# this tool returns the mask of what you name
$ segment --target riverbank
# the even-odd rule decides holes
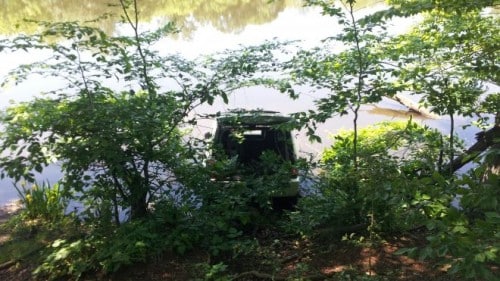
[[[31,272],[33,271],[32,265],[20,263],[20,260],[12,259],[12,250],[8,245],[12,238],[12,229],[4,226],[14,215],[18,214],[22,207],[21,203],[18,201],[11,201],[6,204],[0,205],[0,276],[0,280],[21,281],[32,280]]]
[[[11,216],[15,214],[21,209],[21,205],[20,202],[16,201],[12,201],[8,203],[3,205],[0,205],[0,224],[2,224],[6,222]]]

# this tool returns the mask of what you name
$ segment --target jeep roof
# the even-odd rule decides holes
[[[270,126],[282,124],[293,121],[291,117],[283,115],[278,112],[274,111],[256,110],[240,110],[233,110],[222,114],[217,118],[217,122],[219,126],[241,127],[264,126]]]

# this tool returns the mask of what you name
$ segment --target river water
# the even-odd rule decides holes
[[[244,45],[257,44],[267,40],[302,40],[304,47],[317,45],[323,38],[331,36],[340,30],[335,19],[322,16],[319,9],[301,7],[300,1],[292,0],[274,1],[272,5],[267,5],[268,0],[237,1],[229,0],[210,7],[211,1],[184,0],[186,5],[172,6],[169,1],[144,1],[139,1],[140,5],[144,4],[140,15],[147,19],[141,24],[142,28],[149,29],[160,26],[170,19],[177,20],[185,31],[178,36],[162,39],[155,47],[165,53],[177,53],[190,58]],[[56,5],[52,6],[41,0],[35,1],[28,6],[17,0],[4,0],[4,23],[0,25],[0,38],[14,35],[19,32],[30,33],[31,27],[21,25],[20,30],[13,30],[14,22],[25,17],[43,20],[87,20],[111,9],[99,0],[87,0],[83,1],[65,0]],[[292,100],[276,91],[260,87],[252,87],[235,91],[230,96],[227,105],[218,99],[212,106],[206,105],[196,109],[195,113],[201,114],[212,113],[237,108],[272,110],[287,113],[302,111],[314,108],[314,100],[319,97],[308,88],[297,89],[301,94],[297,100]],[[29,100],[43,92],[62,85],[61,81],[33,76],[28,82],[20,85],[10,85],[0,89],[0,111],[12,103]],[[324,147],[331,145],[331,135],[342,129],[352,129],[352,116],[347,115],[330,119],[319,127],[318,134],[323,139],[323,143],[309,143],[302,133],[297,134],[299,152],[303,155],[309,154],[318,155]],[[359,123],[361,127],[387,120],[406,120],[410,115],[404,107],[390,100],[385,100],[378,104],[362,106]],[[8,71],[21,64],[34,61],[49,55],[48,53],[19,51],[14,53],[0,53],[0,77],[4,77]],[[0,183],[0,205],[16,199],[17,193],[10,179],[2,179]],[[434,127],[444,132],[448,131],[449,122],[447,118],[437,119],[427,119],[414,115],[414,120]],[[56,165],[51,165],[36,177],[40,181],[56,182],[62,175]],[[470,144],[477,129],[471,128],[464,130],[460,127],[471,122],[465,118],[457,118],[457,133]],[[388,30],[394,33],[403,32],[417,22],[418,17],[394,21]],[[120,23],[115,20],[106,20],[101,27],[110,33],[124,34],[128,32],[126,25]],[[360,15],[384,8],[384,4],[379,1],[362,1],[357,12]],[[213,128],[214,124],[212,120],[200,120],[200,125],[193,130],[194,134],[202,135]]]

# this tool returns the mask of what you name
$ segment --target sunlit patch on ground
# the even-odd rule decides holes
[[[7,205],[0,206],[0,224],[4,223],[14,214],[21,208],[21,205],[16,201],[12,201],[6,204]],[[4,243],[10,239],[10,234],[6,233],[4,233],[0,228],[0,245]]]

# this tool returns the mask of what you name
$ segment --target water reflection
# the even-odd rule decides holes
[[[242,31],[249,25],[258,25],[268,23],[276,19],[280,13],[289,8],[297,8],[303,6],[303,0],[211,0],[139,0],[138,5],[141,22],[154,22],[166,23],[173,20],[182,29],[181,37],[190,38],[195,30],[202,26],[211,26],[224,33],[238,33]],[[100,28],[110,34],[114,32],[116,24],[121,18],[122,11],[118,0],[61,0],[57,1],[37,0],[0,0],[0,15],[2,19],[0,23],[0,35],[12,35],[21,33],[30,34],[34,33],[38,27],[34,24],[28,24],[23,20],[51,21],[91,21],[105,14],[112,15],[96,23],[87,23]],[[359,9],[364,9],[383,2],[385,0],[358,0],[355,6]]]
[[[274,20],[280,12],[289,7],[297,7],[301,5],[301,0],[219,0],[215,1],[197,0],[139,0],[138,4],[140,20],[144,22],[158,21],[162,22],[175,21],[182,30],[183,36],[189,37],[198,26],[210,25],[223,32],[228,33],[240,32],[249,24],[263,24]],[[0,23],[0,34],[7,35],[22,33],[30,34],[35,32],[38,27],[34,24],[23,23],[24,19],[43,21],[89,21],[105,14],[115,15],[90,25],[98,26],[109,33],[114,32],[116,22],[120,20],[121,8],[118,1],[86,0],[63,0],[57,1],[35,0],[24,1],[16,0],[0,0],[1,9],[0,14],[3,19]]]

